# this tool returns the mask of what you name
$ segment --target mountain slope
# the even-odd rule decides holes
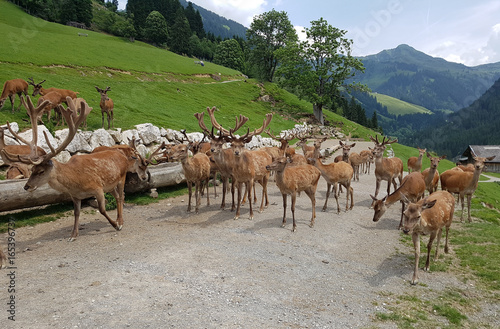
[[[401,45],[394,49],[385,50],[375,55],[361,57],[365,67],[365,73],[356,76],[356,80],[367,85],[375,92],[388,95],[410,103],[419,105],[433,111],[442,110],[449,110],[456,111],[470,104],[484,93],[500,76],[500,63],[490,64],[473,67],[468,67],[462,64],[448,62],[441,58],[434,58],[407,45]]]
[[[477,100],[469,106],[449,115],[443,120],[436,122],[433,126],[415,134],[414,137],[416,144],[423,145],[438,152],[440,154],[445,154],[449,157],[453,157],[463,152],[468,145],[500,145],[500,79]]]

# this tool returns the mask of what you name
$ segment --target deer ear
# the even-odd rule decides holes
[[[426,200],[422,206],[422,209],[429,209],[431,208],[436,204],[437,200],[434,200],[429,202],[427,201]]]
[[[496,156],[493,156],[486,158],[486,160],[490,161],[494,159]]]

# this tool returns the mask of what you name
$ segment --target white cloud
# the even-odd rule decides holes
[[[212,11],[223,17],[234,20],[248,27],[253,20],[253,16],[257,14],[265,12],[265,6],[267,5],[267,1],[263,0],[196,0],[192,2],[202,7]]]
[[[305,27],[301,26],[294,26],[294,28],[298,36],[300,42],[301,41],[306,41],[307,37],[306,38]]]

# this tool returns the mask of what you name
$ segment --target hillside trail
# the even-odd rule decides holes
[[[126,204],[124,211],[125,224],[122,231],[116,232],[98,212],[87,207],[82,211],[80,234],[75,242],[67,242],[73,223],[72,212],[53,222],[16,229],[15,293],[8,293],[8,286],[12,284],[9,269],[0,271],[0,302],[3,306],[2,328],[291,328],[360,328],[364,327],[397,328],[392,322],[376,322],[376,312],[390,312],[390,307],[398,304],[398,296],[411,293],[424,301],[452,286],[474,293],[474,285],[465,284],[454,275],[446,272],[420,272],[420,286],[409,285],[413,269],[413,248],[409,242],[402,242],[400,233],[397,229],[400,217],[400,205],[395,204],[377,224],[372,221],[373,211],[369,208],[375,187],[373,168],[371,174],[360,175],[360,181],[353,182],[355,207],[345,213],[345,193],[340,196],[341,213],[337,215],[335,199],[331,196],[326,213],[321,211],[325,198],[326,182],[321,178],[316,195],[317,224],[310,228],[311,204],[305,193],[298,197],[296,206],[297,232],[291,232],[291,211],[287,209],[287,225],[282,229],[282,197],[274,182],[269,183],[270,206],[261,213],[257,211],[253,220],[248,220],[248,205],[243,205],[241,219],[233,220],[234,212],[220,209],[220,196],[215,200],[211,189],[210,207],[203,198],[199,214],[187,213],[187,196],[180,196],[144,206]],[[11,295],[15,298],[15,322],[8,321],[5,309]],[[490,312],[478,314],[487,321],[495,321],[499,306],[485,306]],[[357,143],[354,152],[364,149],[373,143]],[[385,195],[385,182],[378,197]]]

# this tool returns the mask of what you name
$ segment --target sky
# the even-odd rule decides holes
[[[383,50],[394,48],[401,44],[406,44],[429,55],[470,66],[496,62],[500,62],[500,1],[494,0],[320,0],[190,0],[195,4],[230,19],[249,27],[255,16],[271,10],[286,12],[290,21],[299,32],[311,26],[310,22],[322,18],[335,27],[347,31],[346,37],[353,40],[353,56],[362,56],[375,54]],[[119,0],[119,9],[125,9],[127,0]]]

